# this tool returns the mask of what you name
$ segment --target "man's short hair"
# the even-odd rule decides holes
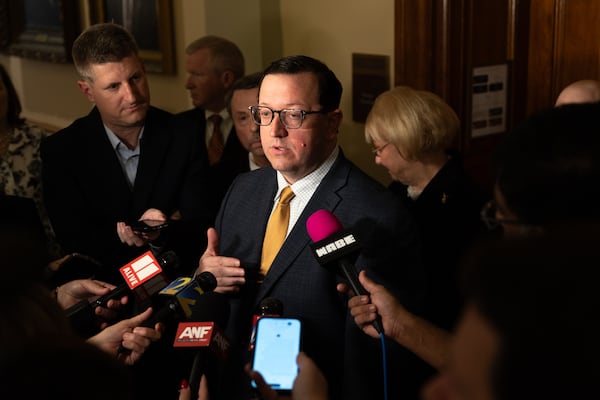
[[[258,88],[262,77],[262,72],[256,72],[245,76],[235,82],[230,89],[226,94],[225,98],[227,109],[231,115],[231,102],[234,92],[238,90],[246,90],[251,89]]]
[[[263,71],[263,77],[270,74],[298,74],[306,72],[314,73],[317,77],[319,88],[319,103],[322,107],[322,111],[332,111],[339,108],[342,92],[342,85],[332,70],[329,69],[326,64],[316,59],[302,55],[296,55],[294,56],[288,56],[275,61]]]
[[[99,23],[91,26],[80,34],[78,38],[74,41],[72,49],[72,56],[76,69],[81,77],[88,80],[93,80],[90,71],[90,64],[101,64],[111,62],[117,62],[127,57],[138,55],[138,47],[133,35],[120,25],[113,23]]]
[[[245,62],[243,54],[237,45],[233,42],[227,39],[213,35],[207,35],[193,41],[186,47],[185,52],[188,55],[192,54],[201,49],[209,49],[212,55],[213,67],[218,74],[228,70],[232,72],[235,80],[239,79],[245,75]]]

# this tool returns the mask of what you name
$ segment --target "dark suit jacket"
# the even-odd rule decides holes
[[[60,244],[66,252],[79,252],[96,258],[105,265],[97,276],[117,284],[123,281],[117,270],[127,262],[148,249],[127,246],[121,243],[116,232],[116,222],[121,221],[129,222],[136,221],[147,208],[156,208],[168,215],[179,209],[185,221],[168,233],[187,232],[190,226],[199,227],[194,240],[195,249],[182,245],[174,249],[181,251],[180,257],[191,260],[204,250],[202,239],[206,237],[205,228],[212,222],[206,212],[206,201],[203,195],[206,189],[207,157],[194,134],[195,126],[190,122],[165,111],[151,107],[148,112],[141,144],[139,164],[133,192],[129,187],[117,157],[105,132],[98,109],[94,108],[88,115],[74,121],[71,125],[49,137],[42,143],[43,179],[45,201],[49,216]]]
[[[344,227],[352,228],[362,242],[362,251],[355,264],[358,269],[368,269],[373,277],[394,291],[409,309],[416,310],[421,290],[422,273],[417,256],[416,232],[411,218],[390,192],[351,163],[340,153],[338,159],[319,186],[283,245],[263,283],[256,286],[248,283],[237,299],[232,299],[232,312],[227,332],[243,349],[247,347],[252,314],[261,300],[270,296],[277,298],[283,303],[283,316],[299,317],[303,323],[303,348],[317,363],[326,375],[331,389],[331,399],[349,399],[382,398],[383,379],[380,342],[365,335],[355,324],[347,309],[347,298],[336,291],[336,283],[342,279],[334,272],[320,267],[308,245],[312,243],[306,229],[307,218],[321,208],[333,213]],[[223,202],[216,224],[220,239],[220,255],[238,257],[247,269],[257,268],[260,262],[262,242],[277,186],[276,173],[271,167],[266,167],[239,176],[233,183]],[[387,347],[391,398],[405,391],[413,383],[403,380],[403,372],[409,371],[415,357],[388,340]],[[226,382],[228,388],[237,386],[231,382]],[[237,398],[230,394],[222,398]]]
[[[210,190],[205,194],[211,206],[211,209],[215,216],[219,209],[221,202],[231,183],[238,174],[248,171],[248,151],[241,144],[233,127],[229,134],[223,150],[222,158],[215,164],[209,167],[209,184]],[[198,126],[199,140],[206,152],[206,125],[205,110],[196,108],[177,114],[195,121]]]
[[[478,237],[484,234],[485,228],[481,220],[480,211],[485,201],[485,197],[465,172],[459,157],[452,157],[430,181],[415,202],[407,196],[407,186],[397,182],[392,183],[389,188],[399,196],[401,202],[413,216],[417,223],[422,244],[422,260],[426,272],[427,292],[424,312],[423,316],[436,325],[447,330],[452,330],[462,308],[462,301],[458,286],[459,264],[466,251]]]

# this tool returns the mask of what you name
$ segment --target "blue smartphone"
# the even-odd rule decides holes
[[[288,392],[292,390],[293,384],[298,372],[296,360],[298,354],[301,348],[301,323],[299,319],[293,318],[269,317],[261,317],[257,323],[256,338],[253,356],[252,369],[260,372],[266,382],[275,390],[281,392]],[[257,386],[252,382],[253,388]]]

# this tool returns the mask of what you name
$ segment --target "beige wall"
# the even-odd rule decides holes
[[[388,183],[389,179],[384,169],[375,165],[363,135],[364,124],[352,122],[351,83],[351,53],[365,53],[391,56],[393,66],[394,0],[305,0],[301,1],[281,0],[173,0],[175,45],[177,57],[177,74],[173,76],[150,74],[150,83],[153,105],[175,112],[192,107],[184,87],[186,76],[183,63],[185,45],[194,39],[208,33],[226,37],[236,42],[245,54],[247,72],[259,71],[271,60],[283,55],[304,54],[323,60],[336,74],[344,86],[342,102],[344,120],[340,134],[340,142],[347,156],[370,174],[384,183]],[[8,68],[21,97],[26,118],[60,128],[89,111],[91,105],[80,93],[76,84],[77,76],[72,65],[62,65],[0,55],[0,62]]]

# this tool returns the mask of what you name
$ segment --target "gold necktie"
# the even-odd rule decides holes
[[[260,271],[262,276],[266,275],[273,261],[285,239],[288,228],[290,212],[290,202],[295,195],[289,185],[282,190],[279,201],[268,222],[263,243],[261,263]]]
[[[224,145],[224,140],[223,135],[221,131],[220,126],[222,118],[219,114],[212,114],[209,118],[213,125],[213,133],[209,141],[208,152],[209,164],[212,165],[219,161],[221,157],[223,151]]]

